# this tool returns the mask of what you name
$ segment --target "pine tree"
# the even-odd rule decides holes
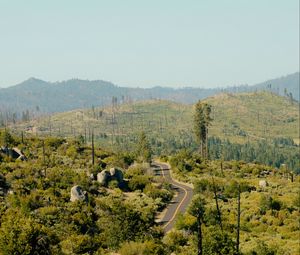
[[[137,152],[137,157],[140,158],[141,161],[145,162],[149,162],[151,161],[152,153],[151,147],[147,139],[145,132],[142,132],[139,137],[138,141]]]
[[[211,105],[198,101],[195,107],[194,120],[194,129],[196,137],[197,140],[200,145],[199,149],[202,157],[206,157],[207,159],[208,153],[208,127],[213,118],[210,117],[211,111]]]

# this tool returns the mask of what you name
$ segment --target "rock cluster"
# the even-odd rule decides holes
[[[107,185],[109,181],[113,180],[117,180],[120,185],[123,181],[123,172],[119,169],[115,168],[111,168],[108,170],[104,170],[101,172],[97,174],[97,181],[102,185]]]

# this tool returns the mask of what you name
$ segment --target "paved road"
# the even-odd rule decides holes
[[[155,162],[154,165],[160,168],[160,174],[165,178],[167,182],[171,183],[172,187],[175,191],[177,195],[175,195],[171,202],[169,204],[166,209],[166,212],[164,216],[161,221],[163,225],[164,231],[167,232],[171,230],[173,228],[177,218],[178,213],[184,213],[186,210],[192,198],[193,194],[193,189],[190,187],[186,185],[179,183],[172,179],[169,166],[167,164]]]

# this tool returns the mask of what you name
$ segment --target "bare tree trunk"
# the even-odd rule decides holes
[[[221,173],[224,178],[223,165],[223,160],[221,158],[221,164],[220,162],[221,169]]]
[[[42,141],[42,145],[43,159],[43,163],[45,166],[45,144],[43,139]]]
[[[200,141],[200,153],[202,158],[204,158],[203,151],[203,143],[204,142]]]
[[[237,254],[239,253],[239,249],[240,235],[240,213],[241,215],[240,206],[240,187],[238,184],[238,199],[237,203],[238,201],[237,214],[237,235],[236,248]]]
[[[205,143],[206,155],[207,160],[208,158],[208,129],[206,126],[206,139]]]
[[[94,153],[95,155],[94,150],[94,132],[92,129],[92,164],[94,167]]]
[[[198,215],[197,215],[198,231],[198,253],[196,254],[200,255],[203,255],[202,240],[202,233],[201,218],[200,214]]]
[[[216,207],[218,215],[219,224],[222,231],[223,231],[222,221],[220,208],[219,207],[218,201],[216,188],[214,180],[214,179],[212,176],[213,186],[214,197],[215,199]]]

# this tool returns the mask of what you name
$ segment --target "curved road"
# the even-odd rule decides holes
[[[193,189],[190,187],[186,185],[179,183],[173,179],[172,178],[170,172],[170,168],[168,164],[167,164],[155,162],[154,163],[153,165],[159,167],[160,171],[160,175],[161,175],[165,178],[167,182],[171,184],[177,196],[174,196],[172,200],[169,204],[166,209],[166,212],[164,216],[161,220],[162,225],[163,223],[163,228],[165,232],[166,232],[170,231],[173,227],[176,221],[178,213],[184,213],[186,210],[192,198],[193,194]]]

